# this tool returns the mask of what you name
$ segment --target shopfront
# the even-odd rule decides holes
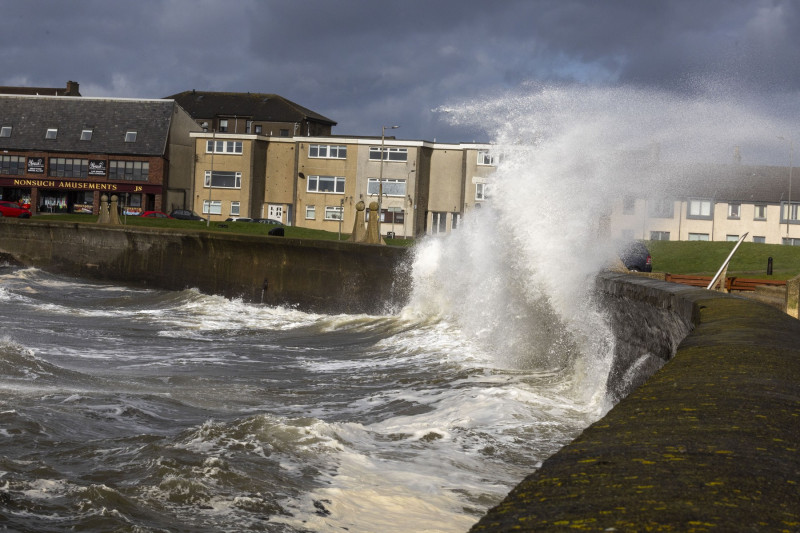
[[[104,194],[110,197],[116,195],[123,214],[138,215],[147,210],[154,210],[156,205],[162,194],[162,186],[139,183],[86,181],[45,178],[40,179],[0,177],[0,199],[14,201],[27,206],[36,213],[68,213],[99,214],[100,197]]]

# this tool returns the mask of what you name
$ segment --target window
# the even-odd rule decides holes
[[[260,124],[255,126],[255,132],[258,136],[259,135],[262,133],[262,124],[261,126]]]
[[[753,236],[753,242],[756,243],[766,243],[766,241],[765,236]]]
[[[635,212],[635,198],[631,196],[625,196],[623,199],[623,215],[633,215]]]
[[[702,219],[712,219],[712,200],[695,199],[689,199],[687,218]]]
[[[149,162],[143,161],[112,161],[109,161],[109,171],[108,175],[109,179],[140,181],[147,181],[149,177]]]
[[[384,196],[404,197],[406,194],[406,180],[400,179],[383,179],[382,188],[382,192]],[[380,193],[380,186],[378,178],[368,178],[368,195],[376,195]]]
[[[46,132],[46,136],[45,138],[49,140],[54,140],[57,138],[58,130],[55,128],[48,128]]]
[[[135,131],[127,131],[125,134],[125,140],[123,140],[127,143],[131,143],[136,142],[137,136],[137,132]]]
[[[738,242],[739,238],[739,235],[733,235],[730,234],[726,235],[726,241],[729,242]]]
[[[11,126],[3,126],[0,130],[0,137],[9,137],[11,136],[12,128]]]
[[[394,162],[403,161],[407,161],[408,155],[407,148],[388,148],[384,147],[383,161],[390,161]],[[369,159],[373,161],[381,161],[381,148],[379,147],[370,147]]]
[[[786,245],[795,246],[800,246],[800,239],[796,238],[783,238],[782,240],[782,244]]]
[[[701,233],[689,233],[689,237],[688,240],[691,241],[709,241],[709,234]]]
[[[478,156],[477,165],[495,165],[495,157],[491,155],[488,150],[480,150],[478,152]]]
[[[431,230],[433,234],[442,233],[446,233],[447,229],[446,223],[447,219],[447,212],[432,212],[432,225]]]
[[[480,201],[489,199],[488,188],[488,184],[484,183],[476,183],[475,201]]]
[[[386,223],[399,224],[403,224],[405,214],[404,210],[400,207],[390,207],[382,209],[381,221]]]
[[[92,129],[83,129],[81,133],[80,140],[83,141],[89,141],[92,139],[93,131]]]
[[[289,137],[289,130],[287,129],[280,129],[280,137]]]
[[[650,240],[669,241],[670,239],[670,231],[650,231]]]
[[[327,176],[308,176],[307,185],[307,192],[334,193],[344,194],[345,186],[345,177]]]
[[[305,214],[305,218],[308,219],[314,220],[316,218],[315,211],[315,206],[313,205],[307,205],[306,207]]]
[[[219,121],[219,132],[223,133],[228,131],[228,120],[226,119],[222,119],[220,120]]]
[[[343,208],[340,206],[326,206],[325,211],[324,220],[335,220],[337,221],[342,219],[342,214]]]
[[[232,201],[230,207],[230,215],[235,216],[239,216],[240,214],[240,202],[238,201]]]
[[[800,207],[800,203],[794,202],[781,202],[781,223],[798,223],[798,208]]]
[[[203,211],[202,209],[203,214],[221,214],[222,210],[222,202],[218,200],[212,200],[209,202],[208,200],[204,200],[203,203]],[[210,203],[210,209],[208,208]]]
[[[741,205],[737,203],[729,203],[728,206],[728,219],[740,219]],[[738,241],[738,236],[737,239]]]
[[[767,206],[765,205],[755,205],[754,220],[766,220],[767,216]]]
[[[323,158],[346,159],[346,155],[347,147],[342,145],[325,145],[311,144],[309,147],[309,158]]]
[[[0,155],[0,174],[9,175],[23,175],[25,170],[25,160],[24,156],[12,156]]]
[[[649,210],[649,216],[652,218],[674,218],[674,199],[667,199],[661,198],[659,199],[655,199],[648,202]]]
[[[219,141],[207,140],[206,153],[238,154],[242,154],[243,145],[241,141]]]
[[[247,120],[246,123],[246,129],[245,133],[249,134],[252,132],[252,128],[253,122],[252,120]]]
[[[88,178],[88,159],[64,158],[49,158],[49,165],[48,176],[53,177]]]
[[[225,171],[211,171],[207,170],[205,173],[204,187],[240,189],[241,186],[242,172]]]

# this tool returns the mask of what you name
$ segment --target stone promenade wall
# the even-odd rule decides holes
[[[501,531],[800,531],[800,322],[774,307],[748,299],[626,275],[604,274],[598,279],[598,289],[607,299],[612,315],[628,301],[635,305],[643,302],[674,315],[666,329],[688,319],[694,328],[680,343],[674,356],[643,384],[631,392],[603,417],[521,482],[473,527],[472,532]],[[631,313],[616,315],[624,330],[658,330],[651,313]]]
[[[169,229],[8,219],[0,219],[0,253],[27,266],[34,266],[53,272],[132,285],[174,290],[195,288],[203,292],[268,304],[297,306],[305,310],[330,313],[381,313],[404,303],[409,284],[405,267],[408,252],[405,248],[339,242],[304,240],[276,237],[249,236],[196,231],[178,231]]]

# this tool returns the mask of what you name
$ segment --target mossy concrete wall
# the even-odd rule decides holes
[[[405,267],[408,251],[404,248],[330,241],[300,240],[281,237],[250,236],[194,231],[9,219],[0,219],[0,252],[24,265],[37,267],[53,272],[138,286],[175,290],[194,288],[202,292],[273,305],[288,305],[311,311],[333,313],[380,313],[402,304],[409,284]]]
[[[472,528],[472,532],[499,531],[677,531],[800,531],[800,322],[777,309],[753,300],[626,275],[603,275],[598,288],[616,298],[670,302],[678,312],[691,315],[694,327],[664,366],[599,420],[515,487],[504,501],[492,509]]]

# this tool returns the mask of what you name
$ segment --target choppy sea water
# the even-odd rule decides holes
[[[184,291],[141,290],[60,277],[37,270],[0,266],[0,523],[9,529],[23,531],[348,531],[355,532],[466,531],[491,506],[499,502],[515,484],[600,415],[595,403],[576,401],[571,373],[506,367],[448,320],[408,312],[385,316],[317,315]]]

